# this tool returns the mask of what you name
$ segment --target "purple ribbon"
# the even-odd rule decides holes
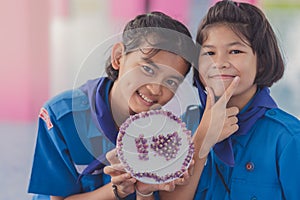
[[[90,104],[92,118],[98,129],[114,144],[116,144],[116,140],[118,132],[118,130],[115,125],[113,117],[110,111],[109,107],[108,96],[109,88],[113,82],[107,78],[102,78],[89,81],[84,85],[80,88],[83,92],[87,94]],[[105,154],[102,154],[89,164],[83,171],[79,176],[78,181],[85,175],[91,174],[96,170],[100,170],[105,167],[107,162],[106,157],[106,151]]]

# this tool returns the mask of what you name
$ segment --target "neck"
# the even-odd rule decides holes
[[[129,116],[127,101],[128,101],[127,98],[122,95],[123,94],[119,87],[116,86],[119,84],[115,83],[118,81],[115,81],[109,93],[109,101],[113,118],[118,128]]]

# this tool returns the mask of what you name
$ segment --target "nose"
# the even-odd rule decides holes
[[[221,69],[228,68],[230,65],[229,60],[228,62],[227,56],[223,55],[217,55],[213,62],[213,67],[216,68]]]
[[[163,87],[159,84],[155,84],[151,83],[152,84],[147,84],[146,87],[151,93],[153,95],[161,95],[162,93],[162,88],[160,87]]]

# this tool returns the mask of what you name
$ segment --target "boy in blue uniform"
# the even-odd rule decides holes
[[[39,122],[36,147],[29,188],[29,193],[35,193],[34,199],[50,199],[54,200],[67,199],[115,199],[115,195],[110,182],[110,177],[104,174],[102,169],[105,164],[105,160],[96,161],[100,164],[96,170],[86,172],[90,163],[95,161],[95,157],[103,157],[109,150],[114,149],[119,125],[130,115],[151,109],[153,106],[166,104],[173,96],[175,91],[188,72],[195,52],[194,45],[189,32],[183,24],[159,12],[151,13],[137,16],[126,25],[121,42],[114,45],[106,69],[108,76],[94,80],[90,80],[80,88],[65,92],[48,101],[41,110]],[[137,196],[127,194],[122,191],[117,191],[117,196],[128,199],[142,198],[153,199],[153,195],[139,195],[146,192],[140,189]],[[159,189],[153,185],[144,188],[154,190]],[[139,185],[135,184],[137,190]]]
[[[197,36],[197,41],[201,46],[199,58],[199,69],[194,71],[194,79],[198,89],[202,105],[201,107],[190,107],[183,118],[194,132],[195,149],[199,150],[199,155],[195,154],[195,166],[194,173],[188,185],[176,187],[175,193],[163,193],[165,199],[210,199],[230,199],[235,200],[246,199],[299,200],[300,196],[299,186],[300,182],[300,123],[298,119],[278,108],[275,102],[269,94],[269,87],[283,76],[284,68],[283,59],[278,47],[275,35],[268,21],[260,9],[247,3],[241,3],[225,0],[218,3],[210,9],[200,25]],[[217,99],[224,93],[224,89],[240,78],[238,86],[226,106],[240,109],[237,116],[239,128],[234,134],[221,142],[211,143],[209,128],[206,134],[205,128],[195,130],[195,123],[199,123],[199,115],[201,116],[204,110],[210,110],[212,105],[205,105],[205,98]],[[213,127],[221,122],[216,121],[212,118]],[[225,107],[223,111],[219,110],[220,115],[224,115]],[[207,148],[207,141],[211,148]],[[231,118],[234,125],[235,119]]]

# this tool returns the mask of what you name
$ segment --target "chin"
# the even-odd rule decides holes
[[[129,114],[132,115],[147,111],[150,109],[146,109],[136,108],[134,109],[129,109]]]
[[[223,87],[212,87],[213,93],[214,91],[214,96],[219,97],[220,97],[224,94],[225,90],[225,88]]]
[[[132,110],[129,110],[129,115],[134,115],[138,113]]]

